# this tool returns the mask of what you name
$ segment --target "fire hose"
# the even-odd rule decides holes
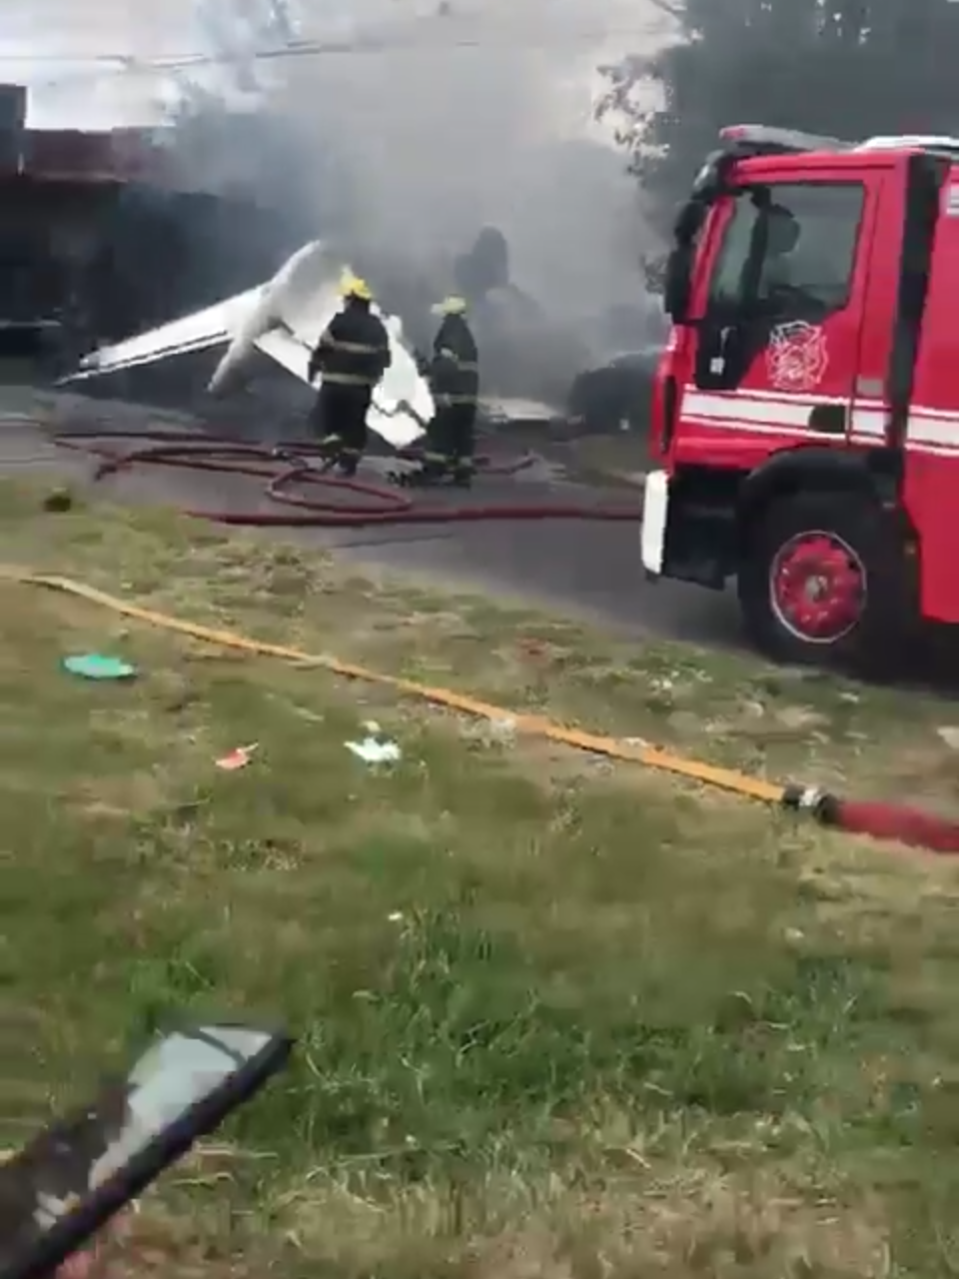
[[[638,507],[526,504],[430,506],[394,489],[328,476],[315,468],[319,447],[298,442],[270,447],[233,441],[198,441],[191,432],[157,431],[146,436],[130,431],[93,430],[54,437],[58,445],[88,453],[100,459],[94,478],[103,478],[141,462],[266,479],[266,494],[277,504],[303,512],[240,513],[208,510],[187,512],[194,517],[230,525],[270,527],[349,527],[466,521],[563,519],[637,521]],[[538,715],[516,714],[449,689],[430,687],[381,672],[206,627],[151,611],[62,577],[34,575],[0,568],[1,576],[70,593],[127,616],[221,646],[324,667],[339,675],[389,686],[397,693],[491,720],[510,718],[519,730],[582,750],[659,769],[794,813],[806,813],[823,826],[941,853],[959,854],[959,821],[895,803],[845,800],[821,788],[767,781],[649,746],[639,746],[556,723]],[[323,488],[364,498],[362,503],[332,502],[288,492],[295,485]],[[482,458],[481,469],[487,474],[512,475],[532,463],[526,456],[504,465]],[[106,442],[135,438],[140,444],[129,452],[116,452]]]
[[[153,431],[146,433],[125,430],[95,429],[56,435],[53,441],[60,447],[90,454],[99,460],[93,479],[99,480],[142,463],[265,480],[265,495],[285,511],[241,512],[226,510],[190,510],[189,516],[235,526],[272,527],[352,527],[497,521],[525,521],[549,519],[636,522],[640,517],[640,506],[593,503],[551,504],[532,502],[514,504],[442,503],[417,502],[409,491],[330,475],[322,469],[324,454],[321,445],[296,441],[267,446],[232,440],[199,439],[189,431]],[[507,477],[530,467],[536,459],[529,454],[501,463],[489,457],[475,459],[479,475]],[[408,450],[397,453],[399,461],[416,460],[417,452]],[[307,496],[294,489],[322,490],[329,497]],[[138,442],[131,450],[118,450],[114,445],[131,440]]]
[[[325,670],[342,677],[385,687],[396,694],[494,723],[509,723],[518,734],[544,739],[576,750],[654,769],[791,813],[808,815],[821,826],[944,854],[959,854],[959,822],[895,803],[846,800],[819,788],[774,782],[656,747],[562,724],[543,715],[515,711],[445,687],[439,687],[285,645],[276,644],[155,611],[62,576],[32,573],[23,569],[0,565],[0,579],[62,592],[153,627],[180,634],[219,647]]]

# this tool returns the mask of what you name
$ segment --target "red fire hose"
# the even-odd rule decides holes
[[[554,504],[535,503],[482,505],[421,502],[399,489],[326,475],[314,462],[323,456],[319,445],[299,442],[265,446],[238,441],[202,439],[187,431],[153,431],[146,433],[103,429],[57,435],[54,442],[61,447],[84,452],[101,459],[94,476],[97,480],[142,463],[265,479],[267,496],[277,505],[303,512],[299,514],[289,510],[263,513],[220,510],[196,510],[187,512],[194,517],[235,526],[285,527],[347,527],[492,521],[522,521],[551,519],[637,522],[641,514],[638,504],[615,506],[600,503]],[[480,474],[507,476],[532,466],[535,459],[529,454],[501,464],[486,456],[476,459]],[[290,492],[295,487],[357,497],[362,501],[332,500]],[[135,448],[118,452],[108,441],[136,440]],[[402,460],[413,460],[417,455],[413,450],[399,453]]]

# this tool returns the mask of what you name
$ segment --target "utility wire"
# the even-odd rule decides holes
[[[491,49],[536,52],[565,48],[572,44],[595,44],[610,40],[641,40],[662,32],[655,24],[642,27],[630,28],[615,27],[570,31],[549,40],[538,38],[532,43],[516,46],[513,42],[518,32],[507,27],[496,41],[486,37],[441,38],[437,39],[356,36],[338,39],[300,41],[277,48],[213,54],[200,52],[167,55],[160,57],[142,57],[126,53],[77,54],[13,54],[0,52],[0,64],[62,64],[121,71],[131,69],[161,73],[177,69],[328,56],[360,55],[385,52],[444,52],[462,49]],[[535,32],[540,38],[543,30],[540,26]]]
[[[446,23],[442,17],[431,20],[432,32],[423,39],[423,20],[393,27],[389,35],[358,35],[337,39],[306,39],[287,42],[275,48],[226,51],[220,53],[198,52],[147,57],[123,53],[76,54],[44,53],[0,53],[0,65],[64,66],[63,72],[52,77],[29,77],[29,87],[39,91],[54,91],[93,79],[149,78],[179,77],[189,72],[300,59],[398,54],[442,54],[464,50],[488,50],[537,53],[569,49],[570,45],[595,46],[613,39],[625,45],[663,35],[662,23],[653,22],[640,27],[613,27],[559,31],[553,26],[550,39],[543,40],[543,23],[529,24],[524,30],[505,21],[494,40],[487,35],[450,37],[440,29]],[[654,7],[668,16],[675,16],[665,0],[652,0]],[[535,37],[532,43],[517,44],[517,36]],[[415,36],[405,35],[412,24],[419,29]]]
[[[493,44],[483,41],[464,41],[443,45],[371,43],[359,45],[356,41],[313,48],[298,47],[286,50],[253,51],[247,54],[215,55],[183,55],[166,59],[153,59],[118,54],[43,60],[42,66],[73,65],[54,76],[27,77],[29,87],[39,90],[59,88],[86,81],[103,79],[180,77],[183,73],[307,58],[362,56],[372,56],[384,53],[429,54],[437,55],[463,49],[521,53],[542,53],[569,49],[569,43],[522,45],[506,43]],[[30,65],[37,59],[0,54],[0,65]],[[632,33],[629,38],[644,39],[652,33],[648,31]],[[576,44],[601,44],[597,35]]]

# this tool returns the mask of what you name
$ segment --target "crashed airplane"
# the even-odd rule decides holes
[[[347,267],[335,259],[323,241],[312,241],[295,252],[269,281],[218,303],[114,344],[100,347],[83,359],[77,371],[60,380],[59,385],[77,387],[84,381],[162,361],[174,356],[225,348],[206,389],[213,397],[225,394],[240,378],[256,351],[307,387],[311,385],[307,370],[310,355],[326,325],[341,305],[339,282]],[[435,410],[430,390],[404,337],[401,319],[375,308],[389,332],[393,363],[375,391],[367,425],[395,449],[406,448],[421,437]]]

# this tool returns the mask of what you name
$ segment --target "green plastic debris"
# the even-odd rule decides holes
[[[70,673],[87,679],[98,680],[121,680],[133,678],[136,674],[136,668],[123,660],[108,656],[93,654],[86,654],[67,657],[63,661],[64,668]]]

